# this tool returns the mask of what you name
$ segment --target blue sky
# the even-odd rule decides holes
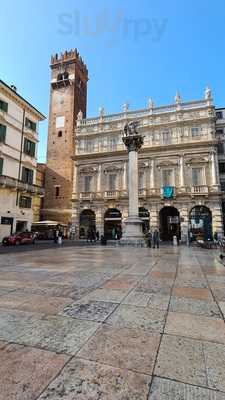
[[[119,112],[124,102],[128,102],[131,109],[145,107],[148,97],[152,97],[156,106],[173,102],[175,91],[179,90],[183,100],[200,99],[203,95],[204,87],[209,84],[212,89],[216,106],[225,106],[225,85],[224,81],[225,61],[225,42],[224,38],[225,2],[221,0],[138,0],[116,0],[112,1],[70,0],[8,0],[0,3],[0,25],[1,29],[0,52],[0,77],[9,84],[15,84],[22,95],[47,116],[49,101],[49,85],[50,75],[49,66],[50,54],[77,47],[89,70],[88,101],[88,116],[97,115],[99,106],[104,106],[107,113]],[[40,125],[39,161],[45,161],[47,131],[47,121]]]

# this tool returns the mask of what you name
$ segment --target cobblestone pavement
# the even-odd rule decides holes
[[[225,268],[219,261],[216,252],[199,249],[164,247],[158,250],[90,247],[70,247],[0,255],[0,400],[191,400],[225,400]]]

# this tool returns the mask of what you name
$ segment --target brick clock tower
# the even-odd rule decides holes
[[[47,163],[45,181],[45,186],[46,194],[44,200],[44,208],[42,211],[42,219],[58,221],[67,224],[71,222],[72,210],[72,205],[71,200],[72,196],[73,174],[73,162],[71,158],[74,154],[75,150],[75,139],[74,135],[77,116],[80,110],[86,118],[87,91],[88,69],[76,49],[70,51],[66,51],[60,55],[57,54],[51,57],[51,76],[50,99],[48,137],[47,158]]]

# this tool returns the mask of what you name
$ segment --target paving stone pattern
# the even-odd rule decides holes
[[[87,246],[39,250],[0,255],[0,400],[225,400],[225,267],[220,263],[217,251],[211,251],[195,248],[163,246],[159,249],[134,249]]]

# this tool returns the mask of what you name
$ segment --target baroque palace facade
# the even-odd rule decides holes
[[[89,229],[93,229],[110,238],[120,234],[123,229],[123,221],[128,215],[128,157],[122,139],[124,125],[131,121],[138,121],[138,129],[144,136],[144,144],[139,154],[139,198],[140,216],[143,220],[143,229],[159,227],[162,240],[169,240],[175,234],[185,239],[189,228],[196,237],[207,239],[215,232],[223,234],[222,196],[218,163],[218,150],[224,138],[224,134],[217,134],[217,112],[213,103],[211,92],[207,87],[202,100],[183,102],[178,93],[174,103],[167,106],[156,107],[150,98],[146,109],[130,111],[128,105],[124,105],[121,113],[105,115],[104,109],[100,108],[98,118],[86,118],[88,70],[76,49],[60,54],[56,54],[51,59],[50,105],[47,159],[45,186],[46,193],[42,212],[42,219],[59,221],[76,231],[76,237],[85,238]]]
[[[78,227],[79,237],[85,237],[88,227],[92,226],[101,233],[105,233],[109,238],[123,228],[123,221],[128,215],[128,183],[127,175],[128,157],[122,142],[122,134],[124,125],[130,121],[138,121],[138,129],[144,137],[144,144],[139,154],[139,210],[144,229],[159,227],[162,240],[171,239],[174,234],[178,234],[184,240],[189,229],[193,230],[193,234],[206,239],[215,231],[221,234],[223,230],[221,200],[221,194],[217,155],[218,141],[216,130],[215,110],[210,90],[206,88],[204,98],[198,101],[182,102],[178,93],[175,98],[175,103],[167,106],[155,107],[151,99],[146,110],[128,111],[128,105],[124,105],[122,113],[111,115],[105,115],[102,107],[99,111],[99,117],[95,118],[82,119],[82,112],[78,114],[77,126],[75,131],[76,143],[76,149],[74,157],[74,177],[72,201],[73,205],[72,221]]]

